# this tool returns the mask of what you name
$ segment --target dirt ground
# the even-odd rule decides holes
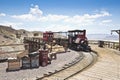
[[[91,45],[92,50],[95,50],[96,51],[98,55],[98,59],[90,68],[86,69],[75,76],[74,76],[68,80],[120,80],[120,53],[119,51],[108,48],[101,48],[97,46],[99,45]]]

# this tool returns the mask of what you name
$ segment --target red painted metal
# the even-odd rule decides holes
[[[43,40],[47,42],[48,42],[52,41],[54,36],[53,33],[54,32],[46,32],[44,33],[43,34]]]
[[[39,64],[44,67],[45,66],[47,66],[48,62],[48,50],[39,50]]]

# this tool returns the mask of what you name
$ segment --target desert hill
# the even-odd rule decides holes
[[[0,25],[0,43],[1,45],[13,43],[15,40],[16,35],[14,34],[16,34],[16,30],[14,29],[10,26],[8,27],[9,26],[4,26]]]
[[[34,37],[32,36],[38,37],[36,36],[40,37],[42,36],[42,32],[38,31],[27,31],[23,29],[18,30],[14,29],[10,26],[6,26],[0,25],[0,45],[4,45],[11,44],[21,43],[22,42],[21,39],[22,41],[24,37]],[[36,34],[37,34],[38,35],[36,35]]]

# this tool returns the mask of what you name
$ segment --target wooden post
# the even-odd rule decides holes
[[[110,48],[110,42],[108,42],[108,48]]]
[[[115,42],[113,42],[113,49],[115,49]]]

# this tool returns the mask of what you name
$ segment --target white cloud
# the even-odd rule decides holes
[[[65,22],[74,23],[75,24],[88,25],[93,24],[97,19],[107,17],[105,16],[110,16],[111,14],[109,12],[105,11],[100,11],[100,13],[97,13],[92,15],[88,14],[80,15],[76,15],[67,19],[65,19]]]
[[[110,20],[103,20],[102,23],[109,23],[113,21],[109,19]]]
[[[23,23],[14,22],[10,22],[7,21],[0,23],[1,25],[10,26],[11,26],[16,29],[19,29],[22,24],[23,26]]]
[[[93,14],[89,14],[77,15],[71,16],[63,15],[49,14],[45,16],[43,16],[43,11],[39,9],[39,6],[37,5],[33,6],[35,5],[31,4],[32,7],[31,7],[29,12],[27,14],[17,15],[13,15],[12,17],[17,19],[31,21],[47,22],[55,22],[53,23],[59,22],[57,23],[62,22],[69,24],[75,24],[79,25],[77,24],[82,25],[89,25],[94,24],[94,21],[95,23],[97,19],[107,17],[105,16],[110,16],[112,15],[108,12],[104,10],[103,11],[99,11],[98,13]]]
[[[52,31],[56,32],[61,31],[65,31],[74,29],[76,27],[72,27],[68,25],[60,24],[54,24],[50,25],[46,27],[44,27],[45,32],[47,30],[48,31]]]
[[[43,12],[40,10],[38,5],[36,5],[32,8],[30,8],[30,12],[28,13],[35,15],[42,16]]]
[[[25,14],[21,15],[13,15],[12,17],[17,19],[26,20],[34,21],[36,17],[31,14]]]
[[[80,14],[72,16],[64,15],[49,14],[45,16],[43,15],[43,11],[41,10],[40,9],[38,5],[34,5],[32,4],[29,12],[25,14],[19,15],[13,15],[12,18],[16,18],[17,19],[21,22],[21,20],[23,20],[22,22],[23,26],[27,26],[29,25],[29,28],[27,27],[27,30],[38,30],[49,31],[47,30],[54,31],[64,31],[72,29],[78,29],[80,28],[81,30],[81,26],[84,27],[83,26],[87,26],[88,29],[88,26],[97,26],[95,25],[101,26],[101,24],[106,23],[108,23],[112,21],[113,20],[106,20],[106,16],[107,17],[112,15],[107,11],[103,10],[98,12],[98,11],[95,13],[91,14],[85,13],[87,14],[79,15]],[[32,22],[29,22],[30,20]],[[32,27],[35,26],[34,28]],[[26,22],[27,20],[28,22]],[[87,27],[84,28],[85,29]]]
[[[4,13],[0,13],[0,16],[6,16],[6,14]]]
[[[95,15],[88,15],[88,18],[94,18],[94,19],[107,16],[111,16],[111,14],[109,12],[105,11],[100,11],[100,13],[96,13]]]
[[[69,16],[61,15],[54,15],[50,14],[46,16],[43,16],[38,20],[43,21],[59,21],[64,20],[68,18],[69,18]]]
[[[84,24],[90,24],[95,20],[91,18],[90,20],[86,15],[86,14],[82,16],[78,15],[76,15],[72,17],[65,19],[64,21],[68,23],[79,24],[83,25]]]
[[[18,19],[24,20],[28,20],[32,21],[36,20],[42,16],[43,12],[40,10],[38,5],[36,5],[31,8],[30,9],[29,13],[20,15],[14,15],[10,17],[12,17]]]
[[[39,20],[39,21],[44,22],[51,22],[51,21],[55,23],[56,23],[56,22],[61,24],[61,22],[66,23],[64,24],[68,24],[80,26],[86,25],[84,26],[89,25],[95,24],[98,20],[96,19],[103,18],[108,16],[112,16],[111,15],[109,12],[105,11],[100,11],[99,13],[93,14],[89,15],[91,14],[76,15],[72,16],[60,15],[56,15],[50,14],[46,16],[42,16]]]

